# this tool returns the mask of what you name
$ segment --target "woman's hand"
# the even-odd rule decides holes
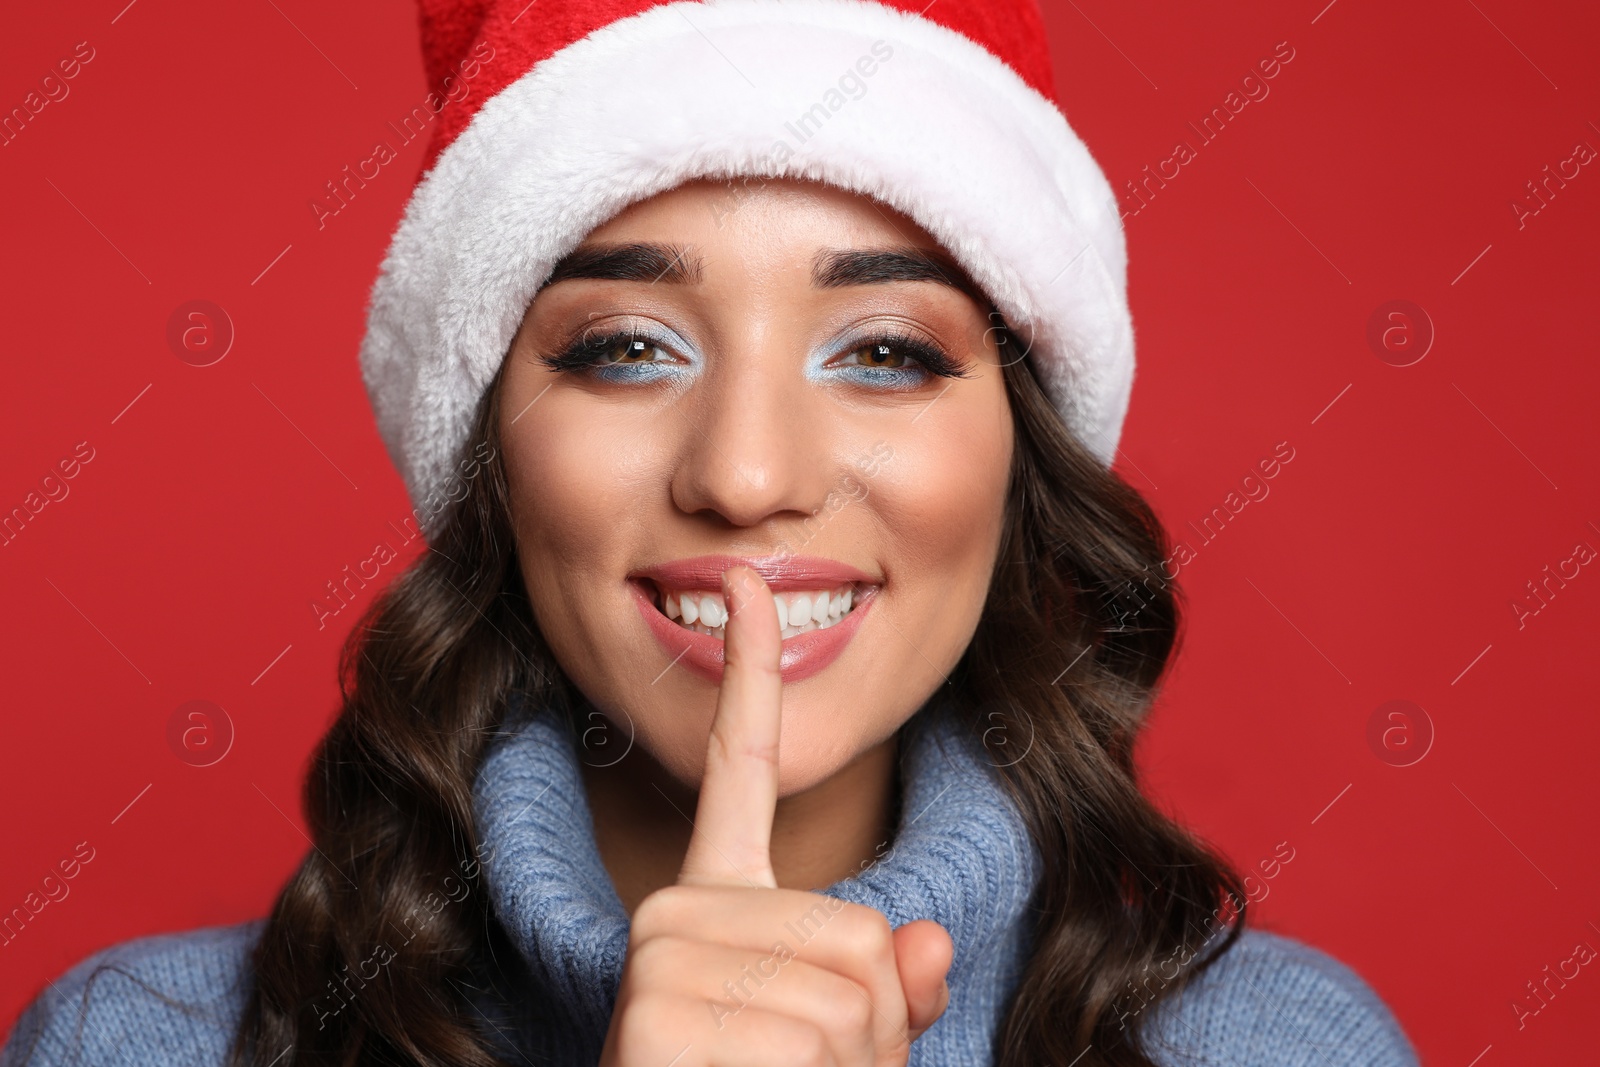
[[[770,861],[770,840],[777,794],[781,710],[780,633],[771,591],[755,570],[740,565],[724,573],[726,658],[692,836],[678,883],[646,897],[633,916],[628,957],[601,1062],[604,1067],[714,1067],[826,1065],[857,1067],[905,1065],[911,1043],[941,1015],[949,999],[944,980],[954,951],[948,934],[933,921],[920,920],[893,931],[881,912],[817,894],[777,888]]]

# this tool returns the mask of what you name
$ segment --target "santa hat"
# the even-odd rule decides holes
[[[1117,204],[1104,175],[1053,99],[1052,70],[1037,0],[679,0],[421,0],[423,46],[431,85],[442,99],[425,166],[374,285],[360,364],[381,435],[421,514],[436,515],[483,392],[499,368],[528,305],[554,265],[595,228],[631,204],[696,178],[787,177],[817,180],[874,198],[907,215],[936,238],[996,304],[1070,430],[1108,467],[1117,446],[1133,377],[1133,339],[1126,297],[1126,253]]]

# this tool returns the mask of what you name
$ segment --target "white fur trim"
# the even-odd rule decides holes
[[[815,179],[877,198],[919,222],[965,267],[1031,348],[1041,379],[1070,429],[1108,466],[1127,410],[1134,366],[1124,240],[1114,196],[1099,166],[1056,108],[982,46],[930,21],[866,0],[712,0],[666,4],[612,24],[556,53],[486,102],[415,189],[375,284],[360,362],[379,430],[417,505],[446,490],[477,402],[501,364],[528,304],[556,262],[622,208],[695,178],[757,174]],[[803,144],[788,128],[818,103],[877,41],[893,53]],[[789,144],[794,156],[775,164],[779,140]]]

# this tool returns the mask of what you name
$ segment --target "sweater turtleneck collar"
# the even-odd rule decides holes
[[[631,923],[598,852],[572,728],[563,717],[549,713],[529,715],[514,705],[512,717],[493,743],[473,787],[477,827],[485,854],[484,877],[496,915],[527,964],[537,988],[521,999],[523,1012],[505,1036],[536,1063],[594,1064],[599,1056],[623,969]],[[917,1067],[969,1066],[991,1062],[993,1039],[1021,972],[1029,942],[1026,912],[1040,865],[1038,851],[981,747],[947,715],[929,708],[908,725],[902,747],[901,820],[892,846],[857,874],[819,892],[877,909],[896,927],[916,919],[935,919],[950,933],[956,949],[949,977],[951,1000],[942,1018],[913,1045],[911,1063]]]

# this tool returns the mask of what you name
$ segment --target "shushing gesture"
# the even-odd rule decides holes
[[[893,930],[881,912],[818,894],[778,888],[769,858],[779,779],[778,755],[781,724],[780,628],[771,591],[756,571],[740,564],[722,574],[727,609],[725,664],[691,840],[677,884],[647,896],[634,913],[627,959],[601,1062],[604,1067],[895,1067],[906,1064],[912,1042],[937,1020],[949,1000],[945,980],[954,948],[939,924],[923,919]]]

